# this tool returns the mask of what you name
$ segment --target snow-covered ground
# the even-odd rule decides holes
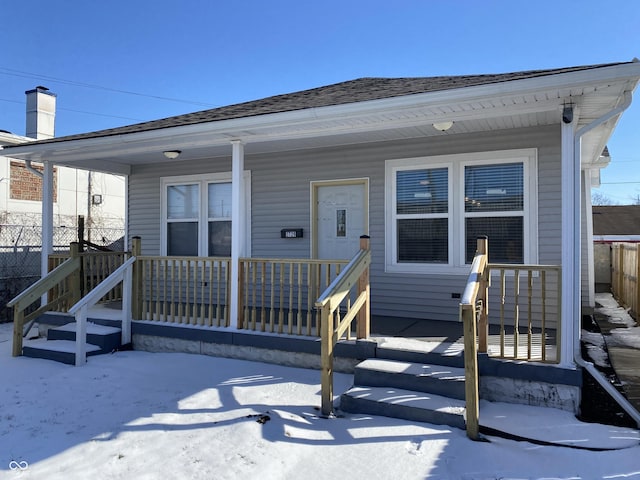
[[[610,346],[616,346],[640,349],[640,330],[633,318],[629,315],[628,310],[618,305],[616,301],[610,293],[600,293],[596,295],[596,302],[602,306],[596,309],[597,312],[607,316],[610,323],[618,324],[622,327],[613,329],[608,333],[607,344]]]
[[[496,426],[524,433],[536,430],[538,437],[554,441],[570,435],[574,443],[593,441],[616,450],[599,451],[549,446],[490,437],[488,442],[471,442],[463,431],[444,426],[411,423],[389,418],[350,414],[331,419],[318,417],[320,372],[244,361],[185,354],[159,354],[129,351],[93,358],[83,367],[73,367],[42,360],[11,357],[11,325],[0,325],[0,479],[261,479],[443,479],[640,479],[640,449],[637,431],[577,422],[571,414],[549,409],[527,410],[528,422],[510,426],[507,414],[522,407],[483,404],[481,415],[493,417]],[[353,380],[350,375],[336,374],[335,392],[344,391]]]

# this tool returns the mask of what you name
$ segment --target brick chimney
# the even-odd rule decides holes
[[[54,137],[55,129],[56,95],[52,93],[46,87],[38,86],[35,89],[26,91],[26,136],[37,139],[48,139]]]

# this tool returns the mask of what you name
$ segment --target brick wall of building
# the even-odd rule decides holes
[[[10,161],[10,199],[17,200],[42,201],[42,179],[27,169],[24,162],[14,161]],[[54,202],[57,202],[57,170],[54,166],[53,177],[53,181],[54,185],[53,190]],[[42,172],[44,167],[31,164],[35,169]]]

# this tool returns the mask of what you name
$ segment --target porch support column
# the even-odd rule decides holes
[[[42,191],[42,241],[41,264],[41,277],[44,278],[48,273],[48,258],[49,254],[53,253],[53,198],[54,174],[53,165],[47,161],[43,161]],[[47,294],[45,293],[42,298],[43,305],[47,303]]]
[[[232,232],[231,255],[230,280],[231,287],[230,296],[230,323],[232,327],[238,327],[239,311],[238,305],[239,295],[239,258],[245,255],[245,249],[246,241],[245,237],[244,200],[245,196],[244,175],[244,144],[239,140],[232,140]]]
[[[562,191],[561,198],[562,228],[561,263],[562,267],[561,286],[561,329],[559,333],[561,337],[560,348],[560,366],[569,367],[573,365],[575,336],[574,331],[574,322],[580,322],[580,264],[581,260],[580,235],[581,228],[580,209],[580,197],[581,193],[580,176],[580,143],[575,140],[575,124],[576,120],[574,114],[574,118],[570,123],[561,122],[561,179]]]

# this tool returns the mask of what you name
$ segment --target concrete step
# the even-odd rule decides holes
[[[384,416],[419,422],[423,422],[450,426],[465,429],[465,401],[428,393],[395,388],[355,386],[340,396],[340,410],[351,413],[357,413]]]
[[[39,339],[35,340],[26,340],[23,344],[23,356],[51,360],[71,365],[75,365],[75,350],[76,346],[75,341],[65,340],[54,340]],[[86,348],[87,356],[97,355],[102,353],[100,347],[95,345],[87,344]]]
[[[368,359],[357,365],[354,372],[354,385],[363,386],[397,388],[440,395],[461,400],[465,399],[465,376],[463,368],[379,359]]]
[[[110,353],[121,346],[121,329],[118,328],[100,325],[91,322],[87,322],[87,343],[100,347],[100,353]],[[47,340],[64,340],[75,341],[75,333],[76,325],[74,321],[65,325],[58,327],[49,329],[47,335]]]
[[[384,359],[395,360],[407,362],[448,366],[462,368],[464,367],[463,344],[459,342],[425,341],[412,339],[400,338],[387,338],[379,342],[376,351],[376,357]]]

